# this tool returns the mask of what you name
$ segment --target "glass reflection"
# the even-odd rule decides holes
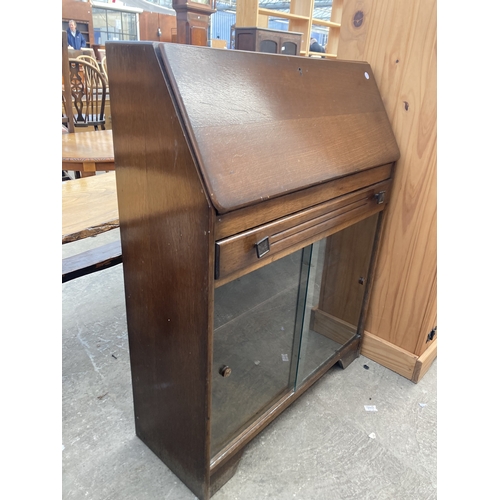
[[[249,423],[254,420],[274,402],[293,388],[295,367],[291,368],[297,298],[301,273],[301,250],[215,289],[214,348],[212,391],[212,429],[211,448],[212,456],[219,451]],[[224,378],[218,371],[224,366],[231,368],[231,374]]]
[[[307,300],[301,337],[296,387],[300,385],[343,346],[351,340],[357,333],[364,300],[368,275],[378,218],[376,214],[325,239],[314,244],[311,258]]]
[[[280,399],[301,385],[356,335],[362,311],[378,216],[374,215],[356,224],[222,286],[215,289],[212,396],[211,455],[215,455],[244,429]]]

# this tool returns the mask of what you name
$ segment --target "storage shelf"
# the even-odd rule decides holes
[[[299,55],[304,56],[318,58],[334,58],[336,59],[338,57],[337,54],[331,53],[321,53],[311,52],[301,51]]]
[[[337,58],[337,49],[339,40],[343,6],[343,0],[336,1],[332,8],[330,15],[330,20],[312,18],[314,4],[314,0],[296,0],[290,4],[290,12],[285,12],[259,7],[259,0],[238,0],[236,8],[237,13],[236,20],[236,27],[250,27],[267,28],[269,18],[285,19],[289,20],[288,30],[291,32],[298,32],[302,34],[300,55],[308,57],[311,54],[309,50],[309,41],[312,35],[314,26],[326,28],[328,32],[328,41],[325,46],[327,52],[322,54],[325,58]]]
[[[312,18],[311,23],[312,25],[323,26],[331,28],[340,28],[341,26],[341,24],[329,21]]]
[[[287,19],[292,20],[300,20],[309,21],[310,18],[306,16],[300,15],[268,9],[263,8],[259,8],[258,11],[259,15],[264,15],[270,17],[275,17]]]

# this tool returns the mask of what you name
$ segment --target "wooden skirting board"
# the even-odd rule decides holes
[[[417,384],[423,377],[430,367],[432,363],[437,356],[437,338],[430,342],[428,347],[422,355],[418,356],[392,344],[370,333],[365,331],[362,342],[361,349],[361,354],[401,375]]]

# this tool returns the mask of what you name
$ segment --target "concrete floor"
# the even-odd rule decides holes
[[[347,500],[351,499],[424,500],[437,498],[437,359],[418,385],[364,357],[360,357],[345,370],[335,367],[248,445],[234,477],[213,496],[214,500]],[[122,265],[62,284],[62,409],[62,499],[125,500],[191,500],[195,498],[188,488],[135,436],[122,270]],[[116,230],[96,237],[63,246],[63,257],[118,238],[120,233]],[[377,412],[366,411],[365,405],[376,405]]]

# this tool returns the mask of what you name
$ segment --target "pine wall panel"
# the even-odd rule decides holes
[[[431,343],[426,342],[429,333],[437,323],[437,236],[436,232],[437,206],[436,176],[437,152],[437,27],[436,0],[344,0],[344,6],[338,55],[338,59],[367,61],[372,67],[401,151],[401,157],[398,162],[393,192],[386,216],[382,241],[366,325],[366,332],[417,356],[421,355]]]

